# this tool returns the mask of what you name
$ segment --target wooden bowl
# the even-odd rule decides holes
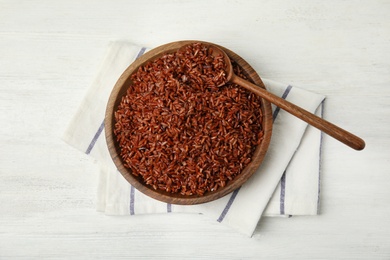
[[[263,120],[262,125],[264,133],[264,138],[261,143],[255,150],[251,163],[246,166],[240,174],[226,184],[226,186],[215,191],[207,192],[203,196],[195,195],[186,196],[178,193],[170,193],[160,190],[155,190],[150,186],[145,184],[141,176],[136,176],[132,174],[130,169],[124,167],[120,154],[120,148],[113,132],[115,123],[114,112],[117,108],[123,96],[126,95],[126,91],[132,83],[130,76],[141,66],[147,62],[159,58],[164,54],[174,52],[184,45],[196,42],[209,43],[200,41],[179,41],[166,44],[153,49],[146,53],[129,66],[119,78],[112,91],[107,104],[105,119],[105,130],[106,140],[111,157],[117,168],[122,175],[131,185],[144,194],[160,201],[173,204],[190,205],[203,203],[213,201],[226,195],[238,188],[247,181],[255,172],[262,162],[267,151],[270,142],[272,131],[272,115],[271,104],[267,101],[262,99]],[[258,75],[246,61],[233,52],[221,46],[218,46],[227,53],[231,60],[235,61],[243,70],[248,79],[260,87],[265,88],[264,84]]]

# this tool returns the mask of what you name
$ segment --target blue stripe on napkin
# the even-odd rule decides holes
[[[104,128],[104,119],[103,121],[99,127],[97,131],[91,141],[85,153],[88,155],[89,155],[93,148],[97,140],[101,134]]]

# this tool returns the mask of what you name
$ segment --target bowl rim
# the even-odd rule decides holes
[[[186,40],[182,41],[177,41],[161,45],[147,52],[132,63],[127,67],[118,79],[111,92],[107,103],[104,122],[106,143],[112,160],[120,173],[134,188],[148,196],[162,202],[181,205],[191,205],[204,203],[212,201],[222,197],[232,192],[242,186],[256,171],[261,165],[267,151],[272,134],[273,121],[272,118],[272,110],[270,102],[262,98],[262,102],[263,120],[262,125],[264,133],[262,142],[257,146],[254,154],[252,160],[234,180],[227,183],[227,185],[212,192],[206,192],[203,196],[195,195],[186,196],[178,193],[170,193],[160,190],[155,190],[151,187],[143,183],[141,179],[132,174],[130,169],[125,168],[119,155],[119,148],[113,132],[115,110],[128,87],[131,75],[141,66],[147,62],[165,54],[176,50],[185,45],[193,43],[214,44],[224,50],[232,60],[241,62],[240,66],[244,65],[243,71],[250,75],[250,78],[256,85],[265,89],[265,85],[255,70],[242,58],[230,50],[222,46],[208,42],[196,40]]]

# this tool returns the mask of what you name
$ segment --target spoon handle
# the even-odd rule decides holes
[[[365,145],[364,140],[341,128],[319,117],[296,105],[291,103],[286,100],[272,94],[264,89],[257,86],[233,74],[231,81],[247,89],[261,97],[265,99],[279,107],[304,121],[336,139],[356,150],[360,150],[364,149]]]

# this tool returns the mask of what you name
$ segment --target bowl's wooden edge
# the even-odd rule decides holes
[[[124,71],[115,84],[108,100],[105,115],[105,136],[108,149],[114,163],[118,170],[128,182],[138,190],[146,195],[163,202],[174,204],[187,205],[191,205],[209,202],[218,198],[225,196],[241,186],[241,184],[237,185],[237,183],[243,183],[249,179],[254,173],[263,160],[269,145],[272,133],[272,112],[271,105],[267,100],[262,99],[264,140],[256,149],[255,154],[261,153],[261,156],[254,156],[255,160],[250,163],[239,176],[236,177],[235,181],[232,185],[228,185],[223,189],[208,193],[202,196],[183,196],[176,193],[174,198],[171,194],[161,191],[157,191],[145,186],[126,168],[121,164],[121,159],[118,155],[118,151],[115,146],[115,142],[113,134],[114,120],[113,111],[119,101],[116,98],[130,76],[136,70],[145,63],[151,59],[155,59],[164,54],[169,52],[173,52],[185,45],[196,42],[201,42],[205,44],[211,44],[208,42],[193,40],[188,40],[169,43],[160,46],[146,53],[134,62]],[[261,79],[254,69],[241,57],[223,46],[218,46],[227,53],[229,57],[240,65],[245,71],[249,72],[247,77],[260,87],[265,88],[265,86]]]

